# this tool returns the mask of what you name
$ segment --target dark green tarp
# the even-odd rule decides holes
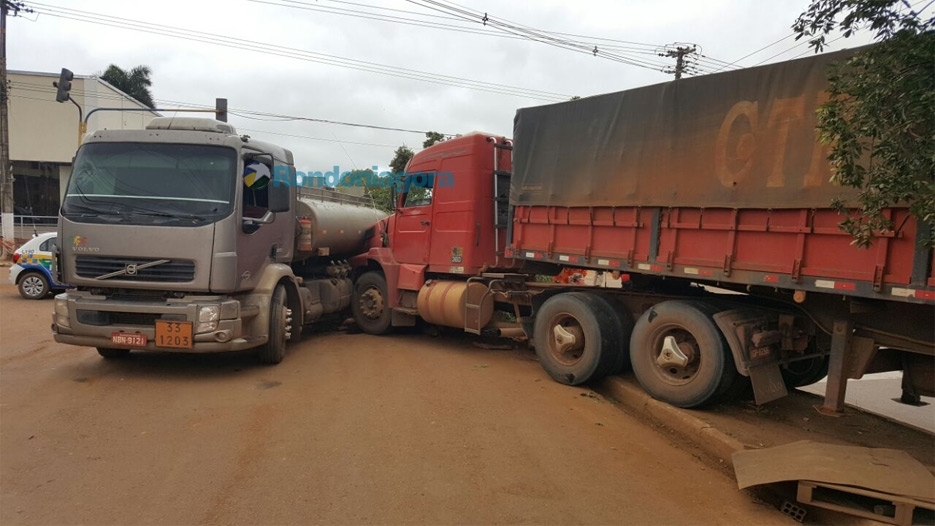
[[[828,207],[833,198],[845,192],[829,182],[830,172],[826,151],[816,142],[816,109],[824,101],[828,64],[851,56],[853,49],[780,63],[697,77],[566,102],[517,110],[514,125],[514,149],[511,199],[514,204],[569,206],[667,206],[751,208]]]

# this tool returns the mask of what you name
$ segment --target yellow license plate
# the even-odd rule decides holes
[[[158,347],[191,349],[193,346],[193,326],[192,322],[186,322],[155,320],[155,345]]]

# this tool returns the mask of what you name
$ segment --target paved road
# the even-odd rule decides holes
[[[441,524],[445,523],[640,524],[789,524],[789,520],[738,489],[727,473],[708,467],[669,439],[587,390],[551,383],[527,350],[482,350],[464,340],[408,335],[380,338],[336,332],[307,336],[278,367],[259,367],[249,355],[191,356],[140,353],[124,361],[104,361],[92,350],[57,345],[48,333],[51,303],[20,300],[11,286],[1,286],[0,301],[0,524]]]

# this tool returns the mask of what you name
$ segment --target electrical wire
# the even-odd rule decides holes
[[[563,49],[591,55],[622,63],[657,71],[661,71],[664,66],[654,62],[600,50],[598,46],[592,46],[553,35],[537,29],[512,23],[504,19],[493,19],[488,14],[467,9],[451,2],[444,3],[436,0],[406,0],[409,2],[429,9],[448,14],[453,14],[467,21],[486,26],[510,34]]]
[[[332,2],[377,10],[382,10],[410,15],[410,16],[387,15],[376,12],[325,6],[317,2],[313,3],[299,0],[247,0],[251,2],[294,9],[306,10],[359,18],[460,32],[493,37],[523,40],[522,36],[504,33],[487,31],[476,27],[459,17],[391,8],[353,2],[346,2],[338,0],[324,0]],[[550,34],[556,35],[579,36],[592,42],[580,42],[590,48],[598,45],[602,48],[618,50],[641,54],[654,55],[653,51],[645,48],[655,48],[659,45],[580,35],[574,35],[549,31]],[[430,20],[421,20],[412,16],[421,17],[426,17],[448,21],[460,22],[460,24],[441,23]],[[594,41],[604,41],[599,43]]]
[[[227,113],[240,117],[253,120],[273,122],[281,122],[302,121],[369,129],[425,135],[428,131],[342,121],[276,113],[240,108],[229,108]],[[30,92],[54,94],[58,90],[54,88],[17,81],[13,81],[11,85],[15,97],[16,89]],[[201,104],[157,98],[155,101],[193,109],[214,109],[213,106]],[[95,96],[101,99],[126,101],[124,97],[118,95],[112,96],[101,96],[94,92],[89,92],[81,90],[75,90],[71,92],[80,96]],[[449,133],[442,134],[449,137],[454,135]],[[140,107],[139,111],[149,111]],[[267,119],[262,119],[257,117],[270,117]],[[54,102],[54,98],[50,98],[49,101]]]
[[[331,65],[390,76],[487,92],[548,101],[560,101],[569,99],[570,95],[548,91],[507,85],[415,70],[288,47],[251,41],[215,34],[106,15],[34,2],[30,5],[38,12],[51,16],[89,23],[149,33],[260,53]]]

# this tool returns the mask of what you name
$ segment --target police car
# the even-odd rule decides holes
[[[21,296],[28,299],[40,299],[48,296],[51,292],[64,290],[66,286],[56,282],[52,271],[53,251],[57,243],[57,235],[54,231],[37,235],[14,252],[13,257],[13,264],[10,268],[9,278],[11,283],[17,286]]]

